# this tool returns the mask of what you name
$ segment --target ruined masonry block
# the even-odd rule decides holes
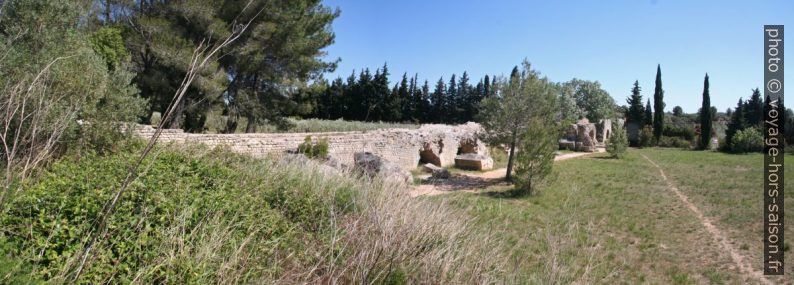
[[[491,157],[472,153],[463,154],[456,156],[455,161],[455,166],[462,169],[479,170],[489,170],[493,168],[493,161]]]

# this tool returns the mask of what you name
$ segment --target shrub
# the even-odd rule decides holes
[[[686,149],[690,148],[692,144],[691,141],[683,139],[679,137],[676,137],[662,136],[659,141],[658,140],[657,146],[664,147],[683,148],[687,148]]]
[[[673,137],[677,137],[689,141],[694,140],[695,136],[695,132],[691,127],[683,125],[665,125],[663,133],[663,136]]]
[[[517,155],[515,163],[515,182],[518,187],[517,195],[532,195],[540,186],[552,180],[553,176],[551,176],[553,167],[554,159],[558,146],[556,138],[557,130],[539,122],[531,122],[522,135],[522,139],[517,146]]]
[[[178,149],[157,147],[158,156],[144,160],[145,168],[117,206],[115,214],[108,219],[109,234],[93,246],[97,257],[87,264],[76,284],[116,283],[197,284],[239,283],[292,284],[316,283],[320,280],[338,280],[342,283],[386,283],[391,281],[408,283],[459,284],[496,283],[508,258],[500,250],[506,246],[485,231],[469,227],[464,213],[424,199],[414,199],[380,180],[362,181],[342,173],[330,173],[316,164],[256,159],[222,150],[197,147]],[[89,154],[77,159],[60,159],[40,179],[28,183],[0,217],[0,283],[27,283],[40,279],[54,283],[66,283],[65,276],[74,266],[73,262],[103,205],[112,195],[142,146],[126,145],[109,157]],[[435,270],[440,263],[451,270]]]
[[[652,145],[653,139],[653,130],[651,126],[645,126],[641,131],[639,137],[639,147],[647,147]]]
[[[753,127],[737,131],[731,141],[731,151],[736,152],[742,153],[753,152],[758,152],[763,151],[763,142],[764,138],[760,131]]]
[[[323,138],[319,139],[316,143],[313,142],[311,136],[306,136],[303,143],[298,146],[298,152],[303,154],[310,158],[326,158],[328,154],[328,142],[327,138]]]
[[[612,122],[612,136],[608,140],[607,144],[606,149],[613,157],[618,158],[622,158],[626,151],[628,146],[628,142],[627,135],[626,131],[622,125],[616,122]]]
[[[139,273],[142,283],[157,283],[164,278],[176,283],[213,283],[233,276],[224,276],[224,266],[240,267],[224,259],[246,252],[236,258],[267,261],[275,257],[276,252],[296,247],[299,238],[312,240],[329,227],[330,214],[350,211],[353,183],[317,183],[316,175],[275,167],[271,161],[265,161],[266,167],[251,167],[253,159],[221,151],[205,152],[204,157],[192,156],[180,151],[167,150],[144,163],[149,166],[132,185],[119,204],[115,213],[108,221],[109,235],[95,246],[96,259],[87,267],[81,277],[83,283],[104,283],[108,280],[133,280]],[[20,196],[14,198],[8,211],[0,217],[0,243],[13,244],[11,253],[33,265],[33,276],[58,281],[79,249],[102,209],[126,174],[126,168],[137,155],[129,150],[123,154],[104,157],[89,154],[77,160],[60,160],[38,181],[27,186]],[[278,264],[263,263],[236,273],[262,275],[255,270],[277,269]],[[212,250],[212,256],[192,253]],[[196,148],[188,152],[202,152]],[[43,253],[40,257],[30,252]],[[184,236],[183,231],[194,232]],[[183,242],[191,245],[184,248]]]

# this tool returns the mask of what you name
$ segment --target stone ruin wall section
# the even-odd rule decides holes
[[[219,146],[227,146],[233,151],[258,157],[264,157],[268,155],[284,153],[297,150],[299,144],[303,143],[306,136],[311,136],[314,141],[323,138],[328,139],[329,149],[329,156],[346,165],[353,165],[353,153],[364,151],[371,152],[406,169],[414,169],[420,163],[420,152],[437,157],[442,167],[453,165],[459,150],[488,155],[487,147],[476,137],[480,129],[478,124],[470,123],[465,125],[454,126],[440,125],[424,125],[418,129],[383,129],[360,132],[287,133],[216,134],[198,134],[186,133],[178,129],[165,129],[161,134],[159,143],[191,144],[198,143],[212,147]],[[138,126],[135,130],[134,135],[147,139],[153,135],[155,130],[149,126]]]

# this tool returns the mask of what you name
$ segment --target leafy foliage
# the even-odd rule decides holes
[[[143,282],[214,283],[228,277],[225,267],[231,266],[237,270],[244,270],[246,279],[263,278],[280,265],[268,263],[278,251],[292,250],[299,251],[298,239],[317,239],[328,225],[326,221],[334,211],[342,213],[351,209],[352,184],[316,184],[312,187],[308,186],[314,178],[294,172],[280,170],[267,161],[263,162],[219,150],[209,152],[199,149],[183,151],[161,151],[158,156],[145,162],[148,166],[119,205],[116,214],[109,220],[111,232],[96,249],[96,258],[82,275],[80,283],[102,283],[109,280],[129,282],[135,278]],[[58,281],[86,235],[91,231],[93,222],[132,162],[139,145],[132,145],[118,155],[106,156],[88,155],[76,160],[60,160],[38,181],[29,185],[0,218],[0,241],[13,245],[5,253],[32,265],[33,277]],[[190,248],[217,251],[212,255],[230,257],[244,253],[247,259],[260,265],[229,264],[223,259],[207,259],[203,253],[178,250],[186,245]],[[186,154],[204,152],[203,158]],[[184,236],[177,234],[185,231],[194,233]],[[224,243],[216,243],[220,237]]]
[[[113,70],[121,64],[129,59],[129,54],[124,44],[120,29],[115,27],[102,27],[91,36],[90,39],[91,45],[95,52],[102,56],[106,63],[109,70]]]
[[[647,147],[652,145],[654,140],[653,131],[652,127],[650,125],[646,125],[640,132],[639,137],[639,142],[638,146],[641,147]]]
[[[731,150],[734,152],[744,153],[751,152],[758,152],[763,151],[763,143],[764,137],[758,129],[754,128],[747,128],[742,130],[737,131],[731,142]]]
[[[575,78],[562,84],[571,89],[577,105],[578,107],[584,111],[586,117],[592,122],[597,122],[603,119],[613,118],[615,114],[616,105],[613,98],[604,90],[601,87],[600,83],[596,81],[588,81]]]
[[[317,142],[313,142],[311,136],[306,136],[303,143],[298,146],[298,152],[303,154],[310,158],[323,158],[327,157],[328,153],[328,140],[325,138],[318,139]]]
[[[628,137],[625,129],[622,124],[616,122],[612,122],[612,134],[608,141],[606,146],[606,150],[615,158],[622,158],[628,148]]]
[[[539,72],[531,68],[529,62],[525,60],[519,73],[517,66],[509,79],[500,81],[496,86],[497,90],[494,95],[484,100],[481,105],[481,122],[486,133],[484,138],[494,144],[506,144],[510,146],[506,178],[510,181],[514,161],[515,153],[525,153],[523,157],[519,159],[516,172],[520,187],[525,193],[531,193],[533,189],[547,174],[550,166],[547,160],[550,155],[553,160],[553,153],[556,149],[559,131],[555,123],[556,107],[557,100],[554,87],[545,77],[541,77]]]
[[[665,136],[663,135],[659,140],[656,145],[660,147],[667,147],[680,148],[689,149],[692,145],[691,141],[689,140],[682,139],[681,137],[675,137]]]
[[[682,107],[678,106],[675,106],[672,111],[674,116],[681,116],[683,115],[683,111]]]

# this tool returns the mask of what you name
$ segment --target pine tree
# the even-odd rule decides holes
[[[444,110],[444,118],[442,122],[447,123],[455,122],[458,114],[457,110],[457,106],[459,98],[458,93],[458,88],[457,84],[456,75],[452,74],[451,78],[447,86],[447,90],[445,103]]]
[[[654,137],[657,142],[661,138],[664,126],[664,112],[665,104],[663,100],[664,91],[663,91],[660,65],[657,65],[657,71],[655,83],[654,102],[654,112],[653,127]]]
[[[430,93],[429,84],[427,80],[425,80],[421,90],[419,110],[417,116],[419,118],[420,122],[425,123],[430,122],[430,114],[431,110],[430,99]]]
[[[484,90],[483,91],[483,98],[486,98],[490,96],[491,94],[491,85],[490,79],[488,75],[485,75],[483,85]]]
[[[407,73],[404,73],[401,82],[400,82],[396,99],[394,99],[390,107],[392,115],[389,121],[405,121],[410,120],[411,114],[409,86],[408,78],[407,77]],[[398,100],[395,103],[394,100]]]
[[[639,86],[638,81],[635,80],[634,86],[631,91],[631,96],[627,99],[628,109],[626,116],[627,123],[634,123],[640,128],[642,128],[644,124],[645,108],[642,103],[641,89]]]
[[[700,136],[699,147],[702,149],[709,149],[711,142],[712,120],[712,112],[710,103],[709,84],[709,78],[707,73],[704,80],[704,87],[702,97],[702,105],[700,115]]]
[[[647,103],[645,107],[644,124],[642,125],[647,126],[653,126],[654,120],[653,114],[653,110],[651,106],[650,99],[647,99]]]
[[[745,111],[747,124],[751,126],[762,127],[763,121],[763,116],[764,104],[761,97],[760,90],[757,88],[752,90],[753,92],[750,99],[746,103],[746,107]]]
[[[446,102],[446,87],[442,77],[438,81],[436,85],[435,89],[431,96],[432,104],[432,108],[433,112],[430,116],[430,120],[434,123],[439,123],[443,122]]]
[[[471,87],[469,84],[469,78],[467,72],[464,71],[459,81],[457,101],[456,100],[455,109],[456,116],[454,119],[454,123],[462,123],[471,120],[471,114],[472,110],[471,107],[473,102]]]
[[[725,146],[729,148],[732,144],[732,139],[735,134],[740,130],[746,128],[748,124],[747,125],[745,110],[746,106],[743,100],[740,98],[737,104],[737,106],[734,110],[729,124],[725,133],[726,134],[725,141],[726,142]]]
[[[352,92],[356,92],[362,100],[361,102],[360,113],[358,113],[357,120],[367,121],[370,120],[370,116],[376,111],[375,109],[380,100],[380,99],[374,89],[373,78],[368,68],[367,68],[359,74],[359,79]],[[378,78],[380,78],[380,72],[377,71]]]

